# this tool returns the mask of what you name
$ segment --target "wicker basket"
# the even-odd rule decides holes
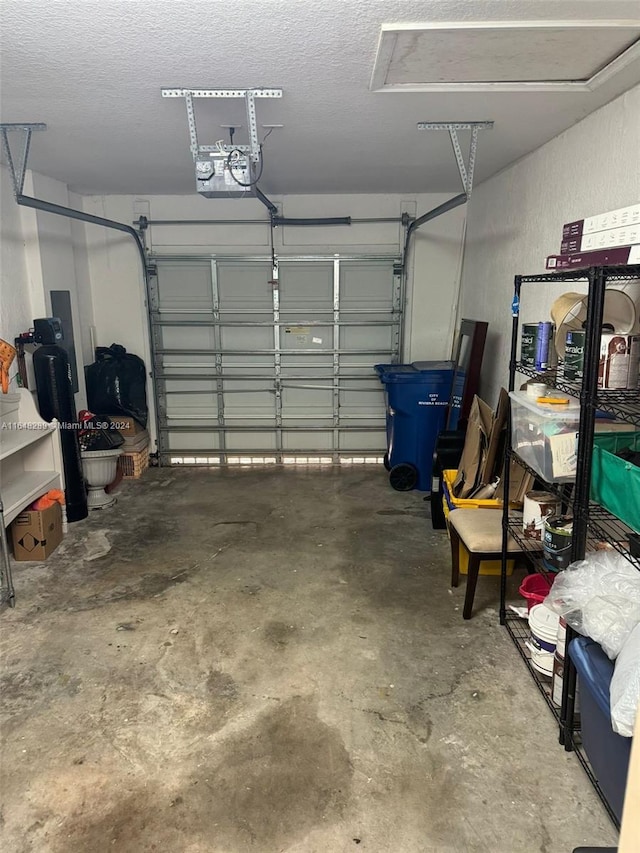
[[[139,451],[126,453],[121,454],[118,460],[118,468],[124,479],[136,479],[141,477],[143,473],[149,466],[149,451],[148,447]]]

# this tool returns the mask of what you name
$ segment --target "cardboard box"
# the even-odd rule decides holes
[[[546,258],[546,270],[558,270],[574,268],[584,268],[592,266],[601,266],[608,265],[612,266],[634,264],[640,263],[640,243],[632,246],[616,247],[574,254],[551,255]]]
[[[62,541],[62,513],[60,504],[56,503],[49,508],[41,511],[30,510],[17,516],[11,526],[11,531],[15,561],[45,561]]]
[[[579,252],[592,251],[620,246],[628,246],[640,243],[640,223],[624,227],[613,228],[603,231],[586,234],[581,237],[562,241],[560,254],[571,254]]]
[[[583,234],[588,234],[614,228],[633,226],[640,224],[640,203],[618,209],[569,223],[563,225],[563,239],[581,238]]]
[[[110,419],[113,428],[118,430],[125,438],[134,436],[143,431],[144,427],[137,422],[132,416],[113,414],[104,416]],[[100,420],[100,418],[95,419]]]

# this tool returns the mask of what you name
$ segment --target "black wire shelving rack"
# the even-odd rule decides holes
[[[571,556],[572,562],[584,558],[586,553],[601,548],[613,548],[640,571],[640,559],[631,555],[629,537],[633,530],[613,514],[590,499],[593,441],[596,413],[603,412],[640,427],[640,391],[602,391],[597,388],[600,334],[603,320],[605,292],[609,284],[640,279],[640,265],[598,267],[536,275],[515,277],[508,390],[514,390],[517,375],[538,380],[580,401],[580,417],[575,481],[570,484],[546,482],[520,458],[508,440],[506,451],[504,486],[505,494],[509,493],[510,463],[513,458],[546,489],[561,498],[563,511],[570,511],[574,518]],[[564,381],[562,364],[552,369],[538,371],[517,360],[520,298],[523,285],[542,283],[564,284],[577,281],[587,284],[587,317],[585,327],[584,377],[581,383]],[[504,625],[559,726],[559,740],[566,750],[575,752],[615,826],[619,828],[619,822],[600,787],[581,743],[579,719],[575,711],[576,695],[576,671],[569,655],[565,655],[562,700],[560,706],[553,702],[549,681],[532,666],[526,644],[529,634],[526,621],[507,609],[506,599],[507,579],[507,540],[510,535],[518,542],[532,571],[541,572],[550,582],[554,579],[543,564],[541,543],[524,536],[521,519],[505,504],[503,511],[503,536],[500,611],[500,623]],[[568,625],[567,632],[567,647],[576,634]],[[511,417],[510,413],[508,428],[511,436]]]

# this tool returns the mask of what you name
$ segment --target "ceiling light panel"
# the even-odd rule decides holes
[[[404,91],[543,90],[547,89],[591,91],[630,63],[640,59],[640,21],[600,22],[483,22],[474,23],[383,26],[371,86],[375,91]]]

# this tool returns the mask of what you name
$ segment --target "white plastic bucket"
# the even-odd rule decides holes
[[[543,604],[537,604],[529,612],[530,639],[525,643],[531,654],[531,666],[545,676],[553,677],[554,655],[556,651],[559,620],[558,615]]]

